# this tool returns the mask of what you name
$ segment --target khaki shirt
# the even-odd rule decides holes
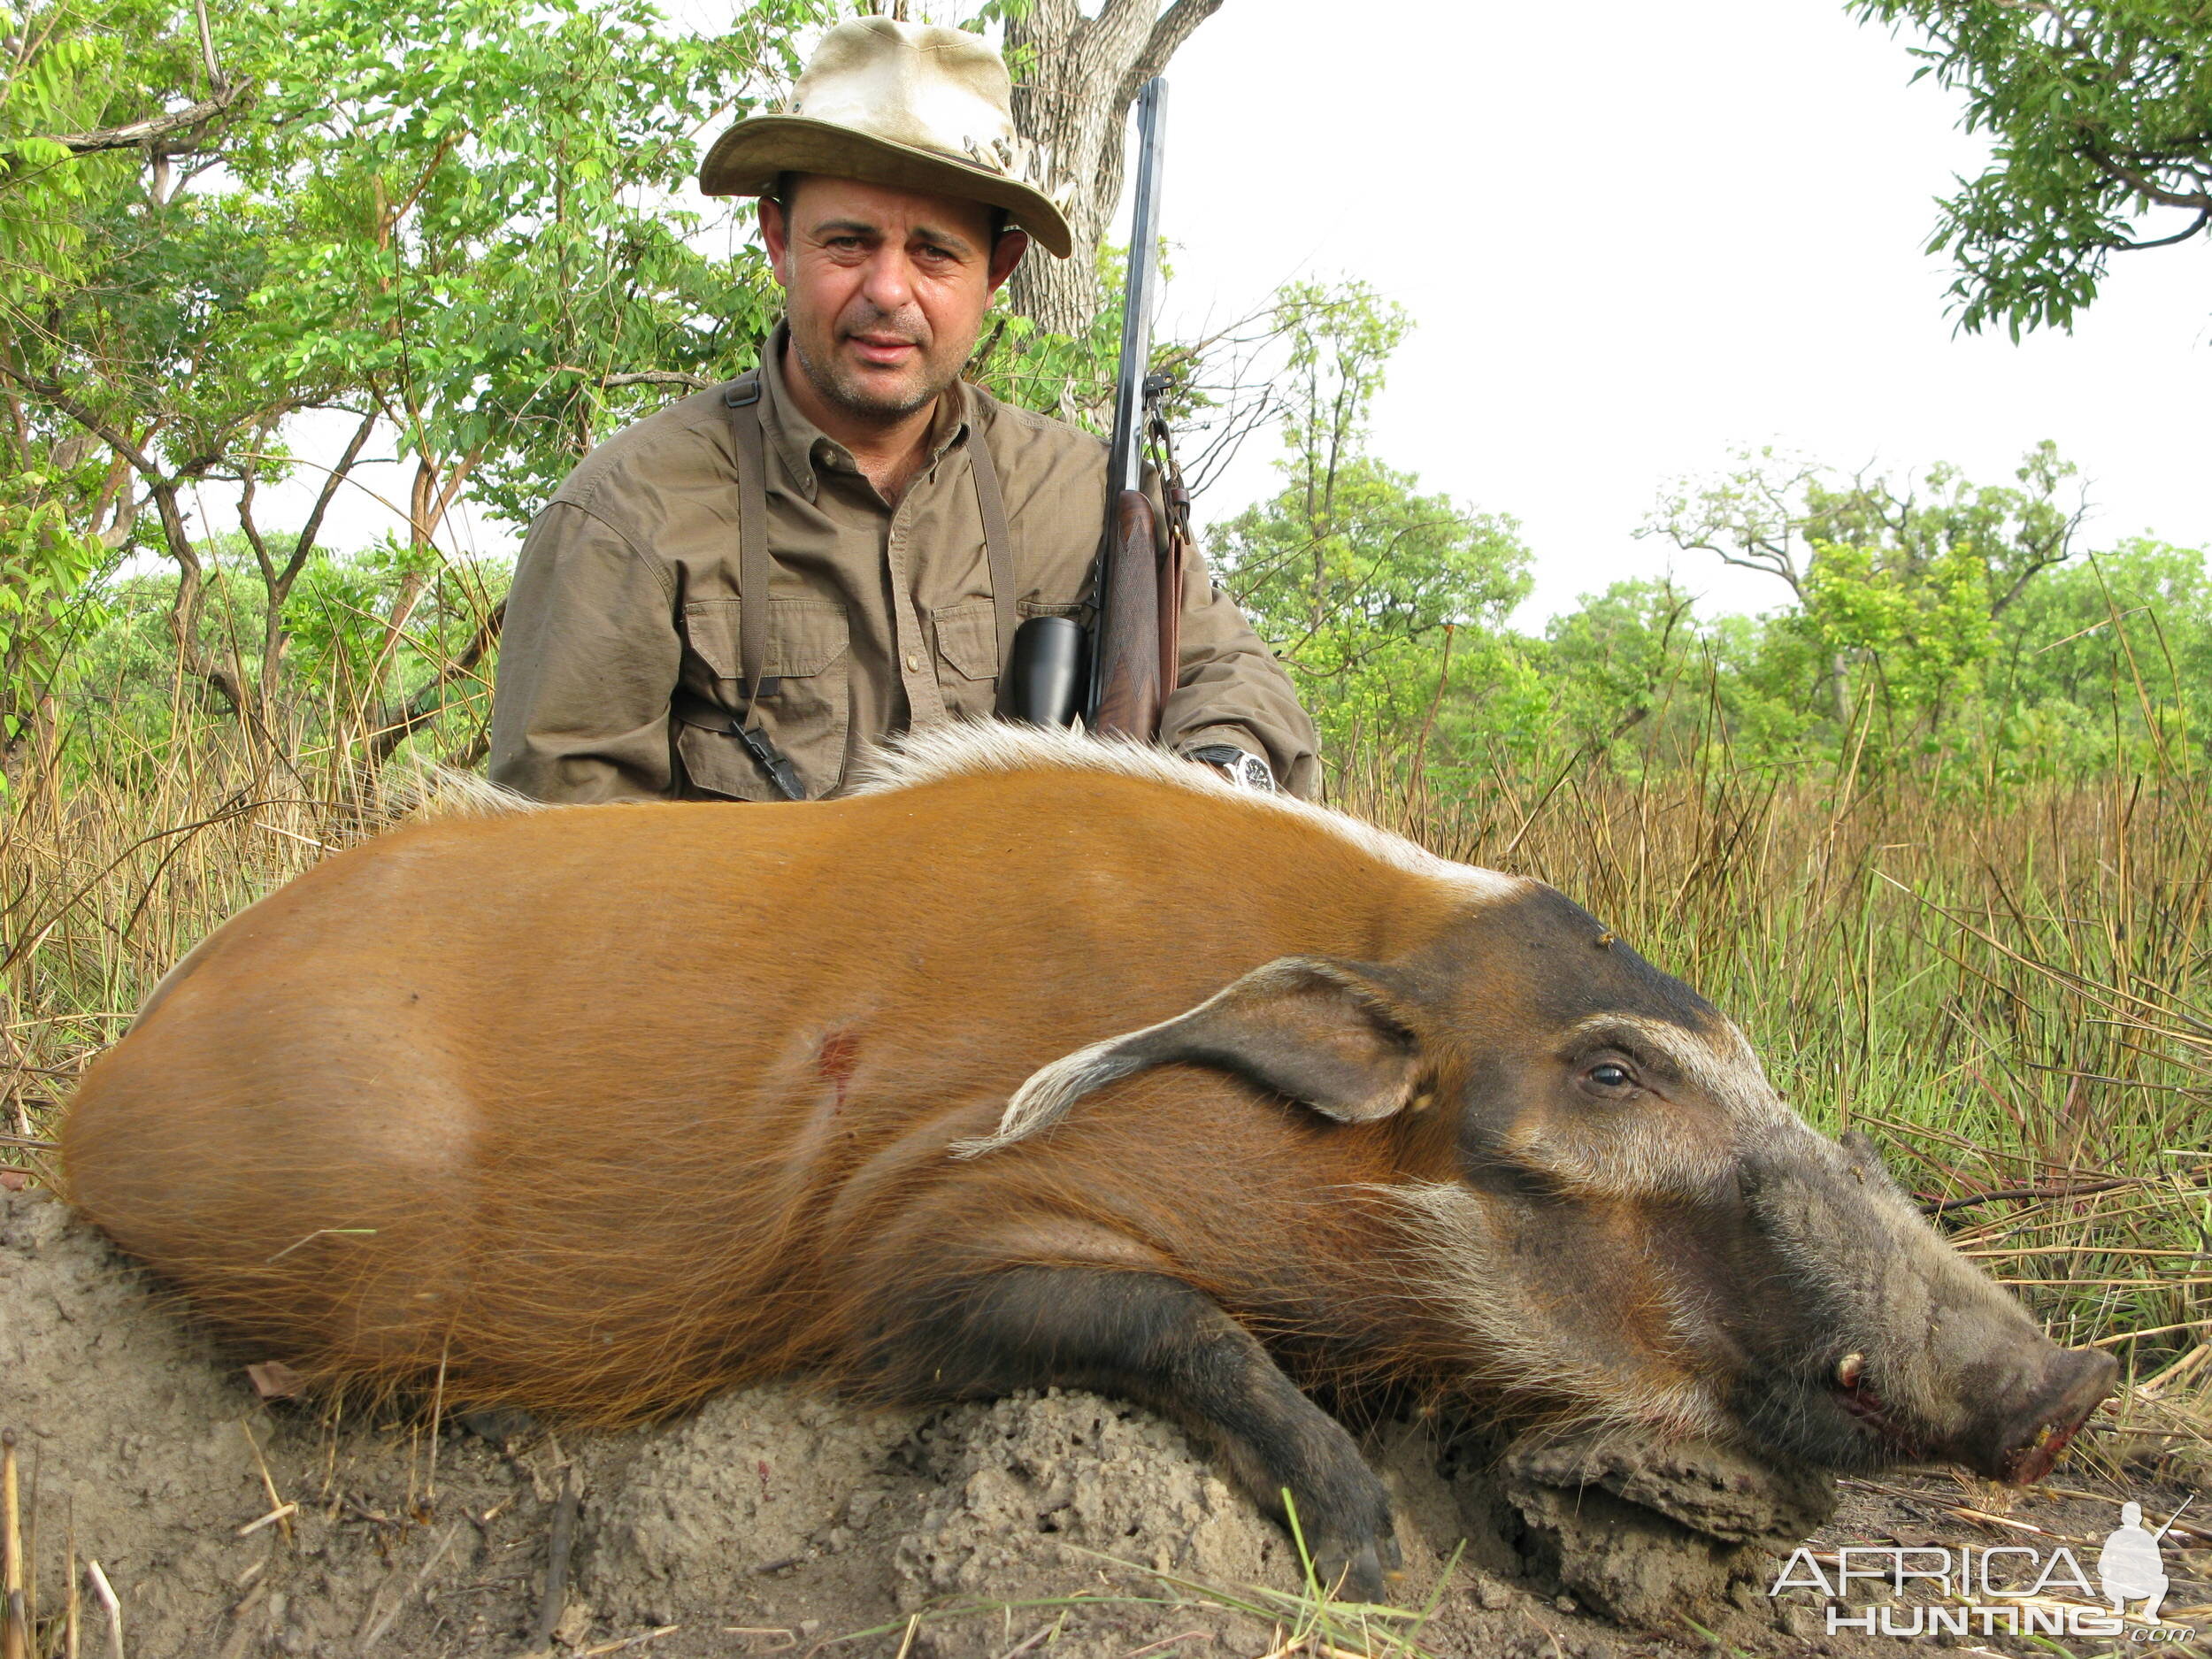
[[[1011,528],[1018,618],[1070,614],[1085,622],[1106,510],[1106,448],[1095,436],[962,384],[941,396],[926,462],[895,509],[878,493],[847,451],[795,411],[782,382],[782,329],[770,340],[762,376],[772,574],[764,673],[777,683],[757,701],[757,717],[816,798],[849,787],[864,746],[880,736],[994,713],[1000,666],[991,585],[968,445],[989,443]],[[775,788],[736,737],[672,719],[675,688],[740,710],[737,471],[730,411],[718,388],[682,400],[609,439],[576,468],[532,526],[520,556],[503,631],[489,755],[493,780],[538,799],[576,803],[643,797],[777,799]],[[1224,741],[1262,755],[1289,789],[1308,795],[1317,785],[1316,735],[1284,672],[1191,549],[1177,687],[1165,703],[1160,741],[1179,750]]]

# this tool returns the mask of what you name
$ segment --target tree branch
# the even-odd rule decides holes
[[[631,372],[611,374],[600,374],[592,370],[577,365],[561,364],[554,365],[556,372],[572,373],[587,378],[603,388],[609,389],[640,384],[682,386],[694,390],[703,390],[722,383],[716,379],[671,371]]]
[[[2023,593],[2035,576],[2070,557],[2072,540],[2086,517],[2089,509],[2085,500],[2041,548],[2032,548],[2030,559],[2016,577],[2006,593],[1991,605],[1990,613],[1993,618],[2001,615]]]
[[[328,471],[325,483],[299,535],[280,580],[287,592],[314,547],[325,515],[375,427],[379,418],[373,411],[365,417],[335,466]]]
[[[195,0],[195,12],[204,62],[211,91],[219,96],[228,91],[229,83],[220,69],[213,43],[204,0]]]
[[[164,474],[148,452],[58,385],[35,381],[0,359],[0,374],[30,395],[51,404],[104,441],[146,480],[172,559],[179,567],[179,585],[171,612],[171,627],[182,664],[221,695],[235,716],[246,713],[243,689],[234,674],[209,657],[197,639],[196,626],[205,572],[191,540],[177,495],[178,480],[206,468],[214,457],[196,459],[173,476]]]
[[[2195,220],[2182,230],[2171,235],[2149,241],[2121,241],[2112,244],[2116,250],[2139,250],[2172,245],[2195,236],[2212,223],[2212,205],[2200,210]]]
[[[88,429],[125,459],[143,476],[153,480],[160,474],[149,456],[118,429],[68,394],[60,385],[34,380],[4,361],[0,359],[0,373],[27,394],[54,406]]]
[[[2212,191],[2177,192],[2158,185],[2131,166],[2114,161],[2092,149],[2083,149],[2084,158],[2114,181],[2161,205],[2197,210],[2212,216]]]
[[[252,549],[265,584],[273,598],[277,584],[276,568],[253,512],[253,505],[257,488],[257,474],[249,468],[242,480],[238,511],[241,527]]]
[[[1802,583],[1793,561],[1786,555],[1770,549],[1747,546],[1739,553],[1732,554],[1715,544],[1708,542],[1680,543],[1686,550],[1705,550],[1712,552],[1724,564],[1776,576],[1784,580],[1801,603],[1804,598]]]
[[[1169,10],[1157,19],[1125,83],[1127,90],[1121,100],[1125,110],[1144,81],[1163,73],[1171,57],[1202,22],[1217,12],[1223,0],[1174,0]]]
[[[139,148],[178,132],[195,127],[226,111],[243,96],[250,83],[241,82],[219,89],[215,95],[180,111],[115,127],[82,133],[47,134],[48,142],[56,142],[80,155]]]

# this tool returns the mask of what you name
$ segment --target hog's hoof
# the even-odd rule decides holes
[[[1328,1471],[1297,1504],[1297,1514],[1317,1580],[1335,1600],[1355,1602],[1379,1602],[1385,1600],[1386,1575],[1402,1566],[1388,1491],[1365,1462],[1352,1455]]]
[[[1626,1625],[1647,1629],[1676,1628],[1686,1616],[1709,1625],[1729,1620],[1740,1584],[1762,1578],[1771,1551],[1791,1548],[1819,1526],[1835,1508],[1833,1479],[1798,1466],[1771,1466],[1724,1448],[1697,1443],[1658,1445],[1609,1437],[1519,1443],[1506,1451],[1494,1476],[1523,1528],[1522,1552],[1533,1567],[1585,1604]]]
[[[1402,1568],[1402,1555],[1394,1537],[1386,1534],[1353,1546],[1320,1544],[1317,1546],[1313,1562],[1317,1578],[1335,1601],[1379,1604],[1386,1600],[1386,1576]]]

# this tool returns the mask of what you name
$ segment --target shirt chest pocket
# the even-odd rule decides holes
[[[824,601],[771,600],[768,617],[762,693],[753,706],[753,718],[796,768],[810,799],[832,793],[843,780],[850,714],[849,624],[842,606]],[[743,715],[749,703],[741,677],[741,599],[700,600],[685,605],[682,618],[684,646],[680,675],[684,689],[734,715]],[[691,793],[749,802],[784,798],[736,735],[678,721],[675,742]]]
[[[994,711],[999,670],[995,610],[988,600],[936,609],[929,613],[940,666],[937,677],[949,714],[956,717],[985,718]]]
[[[995,606],[986,599],[938,609],[929,613],[941,667],[938,676],[950,714],[986,718],[995,711],[998,680],[1002,671]],[[1054,603],[1024,600],[1017,606],[1016,623],[1042,615],[1082,618],[1083,607],[1074,602]]]

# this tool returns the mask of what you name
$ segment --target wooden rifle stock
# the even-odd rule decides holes
[[[1164,628],[1158,542],[1151,502],[1139,491],[1124,490],[1117,496],[1112,528],[1101,563],[1102,588],[1094,644],[1094,703],[1089,729],[1149,740],[1156,734],[1165,689],[1163,685],[1161,648]]]

